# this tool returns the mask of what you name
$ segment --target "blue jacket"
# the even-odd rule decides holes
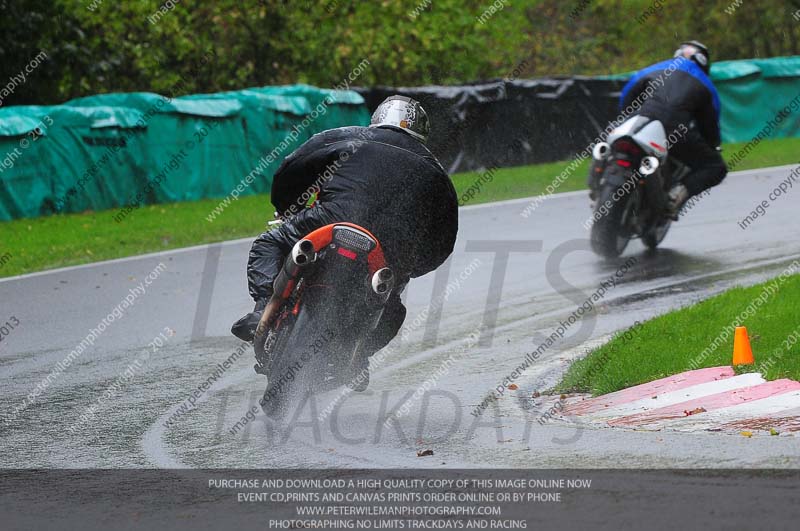
[[[639,114],[661,120],[666,125],[668,134],[677,129],[680,124],[684,124],[688,127],[690,121],[695,120],[700,133],[709,144],[715,147],[720,145],[720,128],[719,124],[721,107],[718,93],[711,80],[701,68],[689,59],[678,57],[652,65],[637,72],[625,85],[620,95],[620,111],[627,109],[633,114]]]

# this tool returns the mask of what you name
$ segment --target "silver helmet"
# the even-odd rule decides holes
[[[691,40],[682,42],[679,47],[674,53],[674,57],[684,57],[693,61],[707,74],[710,72],[710,54],[707,46],[696,40]]]
[[[370,127],[388,127],[398,129],[407,133],[423,143],[426,143],[430,130],[430,123],[426,113],[419,102],[405,96],[395,95],[389,97],[378,106],[371,117]]]

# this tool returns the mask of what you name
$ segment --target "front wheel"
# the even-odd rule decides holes
[[[629,193],[622,194],[620,198],[613,198],[617,188],[606,185],[601,190],[595,208],[594,222],[591,229],[591,245],[594,252],[601,256],[608,258],[615,258],[622,254],[633,235],[629,227],[634,205],[633,194]]]

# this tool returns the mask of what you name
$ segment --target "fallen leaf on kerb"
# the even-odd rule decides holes
[[[698,407],[690,411],[688,410],[684,410],[684,415],[689,416],[705,412],[707,411],[706,409],[702,407]]]

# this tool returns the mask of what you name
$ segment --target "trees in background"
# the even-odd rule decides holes
[[[42,49],[49,57],[3,104],[57,103],[73,97],[103,92],[140,90],[167,93],[178,84],[184,93],[213,92],[262,85],[304,82],[320,86],[337,86],[364,59],[370,61],[353,85],[411,85],[456,83],[506,76],[523,63],[519,77],[580,74],[605,74],[629,71],[669,55],[681,39],[700,38],[712,48],[713,60],[800,54],[800,0],[712,0],[688,3],[675,0],[455,0],[360,1],[218,0],[203,2],[176,0],[0,0],[0,89]],[[213,51],[213,61],[203,58]]]

